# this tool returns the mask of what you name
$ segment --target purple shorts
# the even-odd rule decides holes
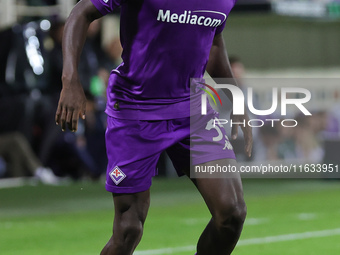
[[[195,165],[200,164],[214,160],[229,158],[235,159],[234,152],[223,127],[214,123],[214,119],[218,117],[218,113],[214,112],[204,116],[198,115],[185,118],[167,120],[151,121],[119,119],[108,116],[107,120],[106,143],[108,160],[108,164],[106,178],[106,190],[113,193],[132,193],[141,192],[149,189],[151,185],[152,179],[157,173],[156,165],[162,152],[166,151],[170,158],[178,174],[183,175],[182,169],[189,169],[190,165]]]

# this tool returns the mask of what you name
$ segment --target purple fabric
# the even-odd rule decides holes
[[[195,165],[219,159],[230,158],[235,159],[235,155],[232,149],[225,148],[226,143],[225,130],[221,129],[223,133],[223,139],[219,141],[212,141],[217,134],[215,129],[206,129],[207,123],[213,118],[218,117],[217,113],[210,110],[209,114],[205,116],[197,115],[197,116],[168,120],[151,121],[135,120],[124,120],[108,116],[108,122],[106,136],[106,142],[108,161],[106,188],[109,192],[118,193],[132,193],[146,191],[151,185],[152,177],[157,174],[156,167],[157,162],[161,153],[166,150],[177,171],[178,175],[183,175],[180,169],[188,169],[190,164]]]
[[[214,35],[222,32],[227,18],[234,5],[234,0],[227,0],[223,1],[217,0],[189,0],[183,1],[177,0],[165,1],[151,0],[91,0],[102,14],[107,14],[121,4],[121,41],[123,48],[122,58],[123,62],[118,68],[112,71],[109,81],[107,93],[108,99],[106,113],[111,116],[123,119],[156,120],[179,118],[189,116],[190,94],[190,78],[199,78],[203,76],[207,63]]]
[[[99,11],[102,15],[105,15],[111,12],[118,7],[122,5],[122,3],[126,1],[127,0],[91,0],[94,5]]]

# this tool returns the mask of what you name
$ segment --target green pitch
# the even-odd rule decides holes
[[[43,186],[0,189],[0,254],[9,255],[91,255],[98,254],[110,236],[112,225],[113,213],[111,195],[104,190],[103,183],[83,183],[57,187]],[[238,255],[268,255],[276,254],[302,255],[339,254],[340,248],[340,182],[334,181],[306,180],[249,180],[244,180],[245,197],[248,207],[248,214],[240,242],[233,254]],[[152,202],[145,228],[145,233],[136,255],[168,254],[185,255],[193,255],[195,244],[202,230],[209,219],[209,214],[202,200],[190,182],[184,178],[167,180],[155,179],[152,191]]]

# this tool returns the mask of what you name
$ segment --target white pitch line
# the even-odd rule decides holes
[[[251,226],[258,225],[266,223],[270,221],[268,218],[247,218],[244,224],[246,226]]]
[[[304,221],[313,220],[317,218],[319,216],[315,213],[301,213],[297,215],[297,218],[300,220]]]
[[[0,179],[0,189],[3,188],[7,188],[20,187],[24,185],[25,183],[26,178],[20,177],[16,177],[18,178],[8,178]]]
[[[284,235],[272,236],[257,238],[253,238],[242,240],[238,242],[237,246],[241,246],[261,244],[265,244],[279,242],[299,240],[314,238],[324,237],[331,236],[340,235],[340,228],[336,229],[333,229],[318,231],[298,233],[288,234]],[[154,255],[173,254],[177,252],[183,252],[190,251],[194,252],[196,250],[196,246],[192,245],[190,246],[176,247],[172,247],[159,249],[140,251],[136,251],[133,255]]]
[[[331,236],[340,235],[340,228],[336,229],[334,229],[318,231],[309,232],[297,233],[282,235],[275,236],[271,236],[259,238],[255,238],[247,239],[239,241],[238,245],[246,245],[261,244],[265,244],[278,242],[291,241],[307,239]]]

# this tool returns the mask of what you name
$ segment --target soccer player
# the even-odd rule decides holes
[[[75,6],[66,23],[63,39],[63,86],[56,115],[56,122],[63,130],[67,128],[76,132],[79,117],[85,119],[85,107],[86,101],[77,70],[78,63],[88,26],[94,20],[121,6],[121,41],[123,49],[121,66],[111,72],[107,93],[107,122],[106,141],[108,161],[106,189],[113,194],[115,212],[112,236],[102,251],[100,255],[131,255],[141,239],[144,222],[148,213],[151,179],[156,173],[156,164],[161,152],[166,150],[178,173],[190,176],[189,167],[189,156],[192,165],[196,166],[217,165],[236,165],[235,156],[224,134],[215,142],[216,132],[225,132],[220,129],[211,128],[204,129],[217,114],[209,107],[207,115],[201,116],[200,112],[190,111],[190,100],[195,104],[195,99],[191,97],[190,78],[201,78],[206,70],[212,77],[233,78],[221,33],[229,13],[235,4],[235,0],[163,0],[82,0]],[[240,176],[236,175],[232,178],[191,178],[210,210],[212,217],[198,241],[197,248],[197,255],[221,255],[230,254],[238,241],[246,215],[246,209]],[[252,146],[252,136],[250,127],[241,126],[245,137],[245,153],[250,157]],[[232,116],[234,122],[241,122],[249,118],[245,115]],[[238,125],[234,125],[232,135],[234,139],[237,135]],[[190,119],[196,124],[190,128]]]

